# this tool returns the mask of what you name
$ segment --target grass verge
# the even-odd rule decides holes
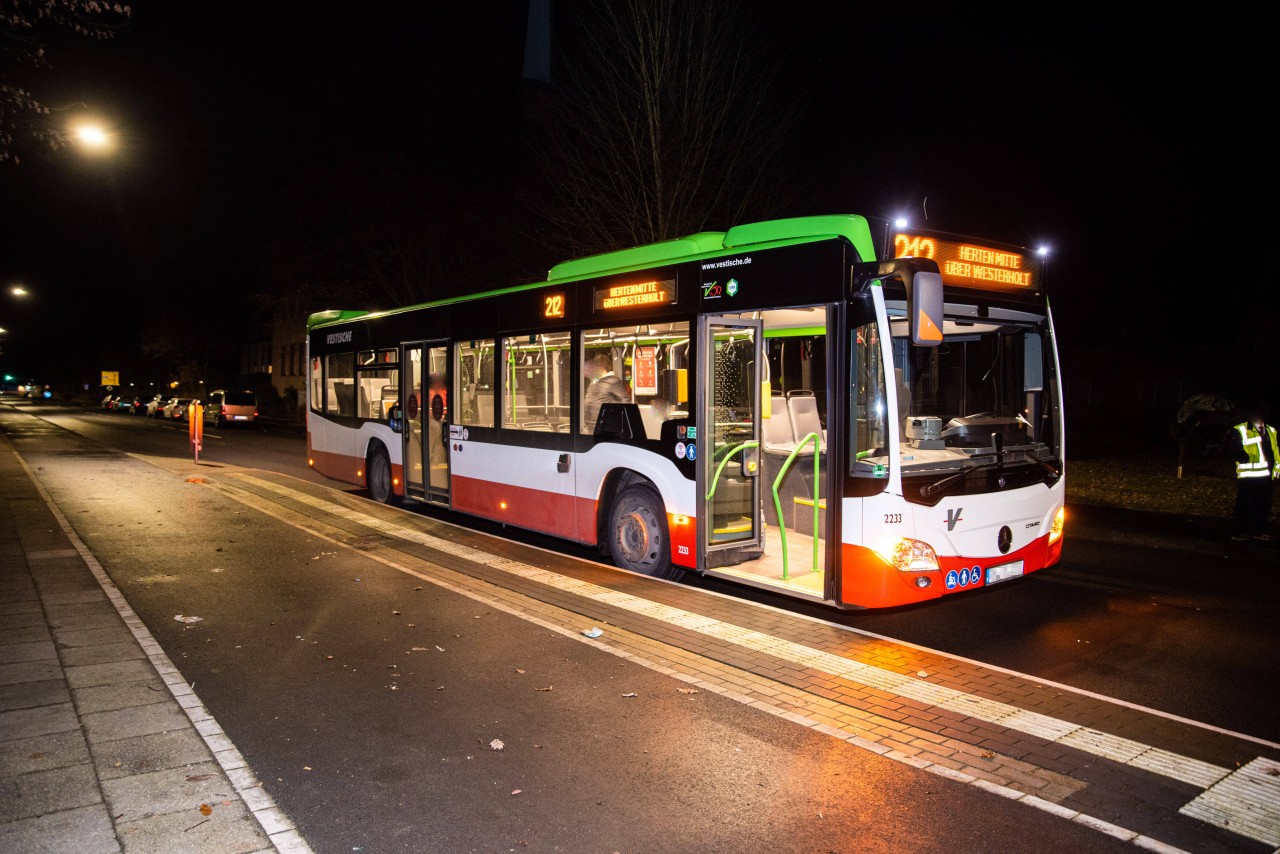
[[[1067,502],[1119,507],[1175,514],[1231,518],[1236,493],[1236,481],[1233,461],[1216,456],[1197,456],[1184,459],[1180,478],[1176,453],[1168,455],[1140,455],[1132,454],[1101,458],[1069,459],[1067,466]]]

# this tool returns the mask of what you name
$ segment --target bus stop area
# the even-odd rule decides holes
[[[506,850],[855,850],[868,842],[926,850],[967,848],[1266,852],[1280,847],[1280,745],[774,608],[637,575],[468,530],[284,475],[209,463],[114,454],[5,406],[0,419],[0,849],[16,851],[167,851]]]

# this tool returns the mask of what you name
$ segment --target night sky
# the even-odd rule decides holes
[[[1185,375],[1181,393],[1251,385],[1274,397],[1274,339],[1270,229],[1262,224],[1241,242],[1245,222],[1265,223],[1272,160],[1262,157],[1265,98],[1258,92],[1261,29],[1224,18],[1181,21],[1118,19],[1072,7],[1019,4],[993,10],[968,3],[937,14],[898,5],[871,12],[854,4],[747,4],[747,14],[767,16],[771,49],[782,55],[787,83],[804,109],[786,157],[820,178],[791,213],[907,214],[918,224],[1025,246],[1050,245],[1049,286],[1071,389],[1073,363],[1093,372],[1099,350],[1138,387]],[[296,170],[351,151],[402,150],[460,173],[498,168],[521,137],[521,78],[526,10],[521,2],[455,4],[444,14],[425,4],[373,3],[326,12],[313,4],[262,4],[249,8],[142,0],[134,4],[131,27],[114,40],[94,43],[61,32],[48,36],[50,68],[23,80],[48,105],[86,104],[114,123],[124,146],[110,159],[26,156],[20,165],[0,164],[0,276],[34,291],[28,304],[0,301],[0,326],[11,329],[4,359],[73,360],[99,335],[132,347],[157,308],[222,323],[246,310],[248,296],[260,289],[259,244],[271,230],[272,200]]]

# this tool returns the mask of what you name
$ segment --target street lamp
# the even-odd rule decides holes
[[[70,128],[72,139],[79,143],[80,147],[88,153],[93,154],[106,154],[115,148],[115,137],[98,120],[88,119],[81,119],[73,123]]]

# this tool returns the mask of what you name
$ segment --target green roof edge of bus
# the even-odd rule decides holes
[[[325,310],[310,314],[307,321],[307,329],[326,323],[343,321],[371,314],[365,310]]]
[[[618,273],[665,263],[675,263],[725,252],[744,251],[754,246],[759,247],[798,243],[843,236],[854,246],[863,260],[875,260],[875,250],[867,220],[860,215],[823,215],[765,221],[734,226],[726,232],[703,232],[667,241],[595,255],[560,263],[549,271],[548,282],[568,281],[609,273]]]
[[[876,260],[875,246],[867,219],[860,215],[820,215],[766,221],[735,226],[725,233],[724,244],[726,249],[742,250],[754,246],[800,243],[835,237],[843,237],[851,243],[863,261]]]
[[[579,279],[610,272],[617,272],[669,263],[724,249],[725,232],[701,232],[692,235],[652,244],[604,253],[563,262],[552,267],[548,274],[547,282],[554,282]]]
[[[863,261],[876,260],[874,244],[866,218],[860,215],[821,215],[765,221],[734,226],[726,232],[703,232],[657,243],[599,254],[563,262],[552,267],[546,280],[453,297],[381,312],[334,310],[316,312],[308,318],[308,329],[372,314],[389,315],[420,308],[460,303],[503,294],[513,293],[610,273],[621,273],[653,266],[682,262],[727,253],[746,251],[753,247],[764,248],[842,237],[852,244]]]

